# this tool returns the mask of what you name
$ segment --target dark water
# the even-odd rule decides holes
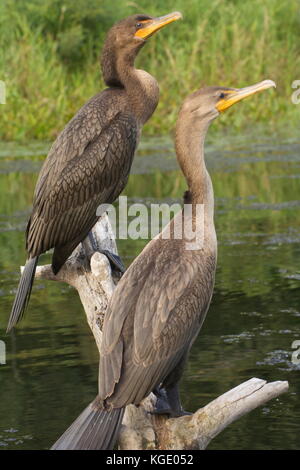
[[[238,139],[210,138],[207,148],[207,160],[214,185],[216,201],[216,223],[219,245],[218,266],[214,296],[206,321],[191,354],[181,386],[184,408],[193,411],[234,386],[252,377],[274,380],[289,380],[290,391],[231,425],[211,443],[209,449],[300,449],[300,365],[292,364],[292,342],[300,338],[300,142],[291,138],[256,138]],[[19,276],[18,267],[24,260],[24,231],[38,170],[48,146],[38,144],[25,149],[3,144],[0,149],[0,243],[1,299],[0,338],[6,342],[7,364],[0,366],[0,449],[47,449],[94,397],[97,385],[98,355],[76,292],[63,284],[35,282],[28,313],[21,326],[8,337],[4,332]],[[177,168],[171,140],[155,139],[143,142],[125,193],[132,202],[179,201],[185,188],[184,180]],[[145,240],[119,242],[120,253],[128,266],[145,244]]]

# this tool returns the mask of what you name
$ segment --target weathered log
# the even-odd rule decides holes
[[[120,449],[134,450],[143,449],[205,449],[211,440],[231,423],[258,407],[288,390],[288,382],[280,381],[269,383],[256,377],[247,381],[230,390],[197,411],[193,415],[176,418],[153,415],[152,410],[156,397],[152,394],[148,397],[138,406],[131,405],[127,406],[122,425],[118,444]],[[98,349],[100,349],[103,322],[108,303],[118,281],[118,276],[112,274],[111,267],[106,256],[94,250],[87,239],[83,244],[79,245],[57,275],[54,275],[50,265],[37,267],[36,278],[64,282],[76,288],[78,292],[87,317],[88,323],[93,333]],[[93,235],[99,250],[108,250],[117,254],[117,248],[109,221],[108,216],[104,214],[93,229]]]

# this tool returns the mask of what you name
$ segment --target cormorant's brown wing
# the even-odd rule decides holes
[[[102,131],[109,126],[111,122],[122,109],[119,102],[122,102],[122,91],[107,89],[93,97],[81,108],[69,122],[53,143],[41,169],[35,189],[33,205],[37,205],[41,197],[44,197],[46,192],[51,190],[51,186],[60,175],[67,163],[83,154],[90,143],[100,136]]]
[[[51,156],[48,167],[42,171],[35,195],[34,206],[27,233],[27,250],[33,257],[53,247],[69,247],[71,251],[87,234],[97,221],[96,211],[99,204],[113,201],[121,192],[127,181],[137,141],[137,126],[133,115],[119,112],[94,136],[88,134],[85,147],[77,148],[77,152],[73,158],[66,158],[64,162],[62,157],[57,160]],[[73,132],[77,129],[75,125]]]
[[[157,239],[151,242],[151,246],[145,249],[121,279],[113,296],[105,318],[100,363],[99,393],[102,399],[111,395],[110,401],[116,406],[121,406],[123,401],[131,402],[136,399],[136,403],[146,394],[174,368],[188,349],[191,341],[200,326],[209,304],[212,289],[203,288],[195,282],[195,278],[203,278],[212,286],[213,282],[207,275],[199,276],[199,270],[207,271],[207,266],[201,266],[201,258],[191,254],[188,258],[180,252],[185,246],[177,242]]]

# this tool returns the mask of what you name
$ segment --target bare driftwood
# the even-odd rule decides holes
[[[258,407],[288,390],[288,382],[280,381],[269,383],[256,377],[251,379],[230,390],[197,411],[193,415],[170,419],[166,416],[158,416],[151,413],[156,397],[152,394],[146,398],[140,406],[128,405],[125,413],[118,443],[120,449],[134,450],[139,449],[205,449],[211,440],[231,423]],[[50,265],[37,267],[36,278],[49,280],[62,281],[76,288],[78,292],[97,345],[99,350],[102,335],[101,331],[108,302],[118,281],[117,277],[112,275],[109,262],[105,255],[93,250],[87,238],[83,244],[78,246],[56,277]],[[117,248],[107,215],[103,214],[93,230],[98,249],[109,250],[117,254]]]

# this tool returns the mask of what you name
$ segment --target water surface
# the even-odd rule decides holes
[[[300,144],[297,138],[269,138],[256,136],[245,138],[210,138],[207,147],[207,164],[213,180],[216,202],[215,218],[219,247],[215,292],[206,321],[191,353],[181,385],[184,408],[193,411],[245,380],[255,376],[268,380],[289,380],[289,392],[261,407],[230,426],[210,444],[209,449],[300,449],[300,365],[292,364],[292,342],[300,338]],[[68,286],[47,282],[35,282],[27,315],[19,328],[7,337],[4,333],[19,276],[19,265],[25,261],[24,233],[38,171],[49,146],[39,143],[24,147],[8,144],[0,145],[0,243],[1,299],[0,338],[7,343],[7,364],[0,367],[0,449],[47,449],[94,397],[97,385],[98,353],[76,292]],[[132,174],[125,192],[131,202],[179,202],[186,187],[178,168],[171,140],[167,138],[143,140],[134,164]],[[127,266],[146,244],[146,240],[121,240],[119,250]],[[44,255],[42,262],[49,261],[49,255]]]

